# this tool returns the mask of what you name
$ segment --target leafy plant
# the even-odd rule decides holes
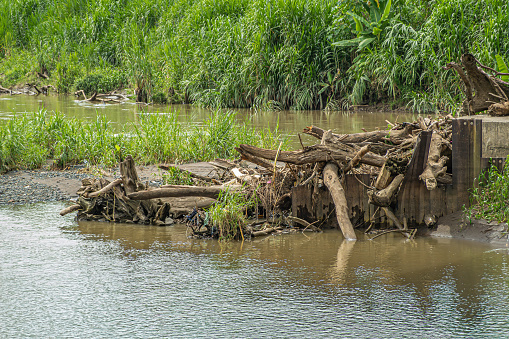
[[[365,12],[364,14],[359,14],[349,11],[346,14],[350,16],[355,23],[355,31],[357,35],[356,39],[344,40],[332,43],[335,46],[341,46],[343,47],[354,46],[358,47],[357,51],[360,51],[371,44],[376,39],[380,39],[380,35],[389,23],[389,18],[391,11],[392,0],[371,0],[373,1],[361,2]],[[369,21],[362,16],[369,16]]]
[[[498,55],[495,55],[496,60],[499,72],[504,73],[509,73],[509,69],[508,67],[501,56],[497,54]],[[509,75],[501,75],[500,78],[504,81],[509,81]]]
[[[247,210],[253,208],[256,204],[257,198],[255,193],[248,197],[243,193],[239,193],[228,190],[223,192],[219,195],[218,200],[213,206],[208,209],[210,219],[213,226],[217,227],[220,240],[228,241],[233,239],[237,240],[244,239],[243,228],[246,224],[246,216]]]
[[[509,220],[509,157],[508,157],[501,172],[493,165],[479,176],[478,187],[472,189],[471,196],[471,206],[468,214],[477,219],[486,219],[489,221],[495,220],[499,222],[508,222]]]
[[[163,180],[164,184],[169,185],[171,184],[176,185],[193,185],[195,184],[190,175],[189,172],[183,171],[175,167],[169,167],[169,169],[164,173],[162,175]]]

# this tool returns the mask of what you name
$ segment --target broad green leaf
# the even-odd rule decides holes
[[[381,21],[383,21],[388,18],[389,14],[390,14],[391,6],[391,0],[388,0],[388,1],[385,7],[384,12],[382,16]]]
[[[372,6],[371,9],[370,17],[373,22],[379,22],[381,17],[379,8],[375,6]]]
[[[330,84],[332,83],[333,79],[333,77],[331,73],[329,72],[328,71],[327,75],[329,83]]]
[[[348,46],[355,46],[359,44],[363,39],[361,38],[356,38],[354,39],[348,40],[344,40],[332,43],[333,46],[347,47]]]
[[[363,29],[363,27],[361,23],[357,18],[353,17],[354,20],[356,24],[356,30],[357,32],[361,32]]]
[[[359,45],[358,50],[361,50],[368,45],[373,41],[376,39],[374,38],[370,38],[363,40]]]
[[[358,15],[352,12],[347,12],[347,14],[351,16],[353,18],[358,20],[358,21],[366,26],[368,26],[371,24],[368,21],[361,16]],[[362,29],[361,30],[362,32]]]
[[[373,34],[377,36],[383,31],[379,28],[377,27],[374,27],[373,30]]]
[[[321,94],[329,88],[329,86],[325,86],[327,87],[322,87],[322,89],[316,94],[320,95]]]
[[[509,69],[508,67],[500,55],[496,54],[495,57],[496,59],[499,72],[504,73],[509,73]],[[504,75],[500,77],[501,79],[502,80],[508,82],[509,80],[509,76],[505,75]]]

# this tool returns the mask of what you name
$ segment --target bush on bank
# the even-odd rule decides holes
[[[448,62],[457,60],[464,51],[470,51],[484,64],[495,65],[495,54],[509,60],[509,10],[507,0],[489,0],[474,2],[470,0],[393,0],[388,15],[379,26],[369,13],[375,4],[383,11],[388,0],[369,2],[354,0],[54,0],[13,0],[0,3],[0,84],[5,87],[36,79],[36,72],[48,73],[52,84],[61,92],[129,87],[135,90],[139,100],[193,102],[203,106],[220,107],[294,108],[299,109],[324,108],[337,109],[352,104],[391,102],[401,105],[405,104],[418,111],[449,109],[460,101],[460,84],[453,72],[441,69]],[[332,44],[357,37],[356,25],[351,12],[369,23],[364,27],[369,32],[372,22],[380,28],[367,46],[336,46]]]

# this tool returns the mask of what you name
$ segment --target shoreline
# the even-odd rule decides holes
[[[46,167],[36,170],[21,170],[11,171],[0,175],[0,206],[51,202],[52,201],[69,201],[77,196],[77,192],[81,185],[81,180],[87,178],[94,178],[95,176],[82,166],[74,166],[73,168],[62,170],[53,170]],[[497,245],[504,245],[509,247],[509,227],[507,223],[490,222],[482,219],[473,219],[469,221],[463,212],[459,211],[439,218],[435,227],[423,235],[432,237],[470,240]],[[162,181],[162,171],[154,165],[138,166],[138,172],[141,180],[153,185],[159,185]],[[209,169],[205,163],[188,163],[178,167],[205,175]],[[102,171],[102,177],[112,180],[119,175],[118,168],[112,168],[107,171]]]

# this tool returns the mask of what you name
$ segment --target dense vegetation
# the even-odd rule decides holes
[[[135,89],[139,100],[193,102],[204,106],[223,107],[294,108],[340,108],[352,104],[388,102],[398,105],[406,105],[420,111],[452,108],[460,99],[459,79],[451,72],[441,69],[447,62],[457,60],[466,49],[477,56],[482,63],[495,66],[495,54],[509,60],[509,8],[506,0],[373,0],[369,2],[353,0],[140,0],[13,0],[0,3],[0,84],[5,87],[36,80],[36,72],[50,74],[50,80],[38,80],[55,85],[60,93],[83,89],[88,92],[125,87]]]
[[[276,148],[281,142],[286,145],[286,138],[281,135],[277,129],[254,129],[248,121],[238,123],[234,113],[215,110],[199,127],[193,123],[187,124],[178,121],[178,110],[167,114],[141,114],[139,122],[125,125],[119,134],[103,116],[97,116],[95,121],[90,122],[74,118],[69,118],[60,113],[51,113],[44,111],[15,116],[0,126],[0,172],[20,168],[38,168],[50,158],[58,168],[85,162],[88,166],[102,165],[109,166],[115,165],[124,157],[130,153],[138,163],[177,162],[192,161],[205,161],[217,158],[231,158],[239,155],[233,148],[242,142],[269,148]]]
[[[509,156],[503,166],[503,171],[499,171],[498,168],[493,165],[481,174],[479,178],[478,186],[472,189],[471,196],[471,207],[466,211],[468,216],[480,219],[486,219],[490,221],[495,220],[499,222],[509,222],[509,206],[508,202],[509,196]]]

